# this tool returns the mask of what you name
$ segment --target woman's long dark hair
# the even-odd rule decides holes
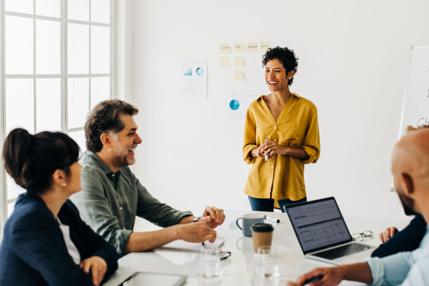
[[[52,181],[52,174],[58,169],[64,170],[67,175],[70,171],[69,167],[79,159],[79,147],[75,141],[66,134],[59,132],[40,132],[32,136],[26,129],[18,128],[11,131],[6,138],[3,148],[3,159],[5,168],[7,172],[15,181],[20,186],[24,188],[30,193],[40,195],[47,191],[51,185]]]

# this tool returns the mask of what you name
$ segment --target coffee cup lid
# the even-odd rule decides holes
[[[252,230],[255,232],[272,232],[274,229],[272,225],[271,224],[263,223],[257,223],[253,225],[252,226]]]

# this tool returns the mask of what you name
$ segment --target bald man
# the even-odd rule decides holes
[[[429,285],[429,233],[428,229],[418,249],[411,252],[403,252],[382,258],[372,258],[367,262],[330,267],[317,268],[301,276],[296,283],[289,283],[290,286],[295,285],[303,285],[312,278],[319,277],[319,281],[312,283],[308,285],[337,285],[343,280],[357,281],[369,284],[378,285]],[[422,129],[409,133],[401,138],[394,148],[392,156],[392,172],[394,179],[394,185],[406,213],[407,212],[413,211],[422,215],[422,216],[427,223],[429,219],[429,129]]]
[[[384,231],[379,236],[382,243],[377,249],[375,249],[371,255],[373,257],[384,257],[401,252],[408,251],[412,251],[418,248],[420,244],[426,233],[426,228],[427,224],[423,217],[419,214],[413,213],[404,213],[407,215],[416,215],[411,221],[405,228],[400,231],[395,227],[389,227]],[[406,132],[410,132],[418,130],[424,128],[429,128],[429,126],[425,125],[416,127],[411,125],[406,127]]]

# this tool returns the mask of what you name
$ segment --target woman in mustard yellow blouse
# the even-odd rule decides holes
[[[308,100],[290,91],[289,87],[292,83],[297,69],[297,59],[293,51],[287,48],[276,47],[267,51],[262,60],[265,70],[265,81],[271,93],[267,95],[263,95],[251,103],[247,111],[245,122],[243,152],[244,160],[252,165],[245,188],[245,192],[248,196],[252,210],[263,211],[272,211],[276,202],[284,212],[284,205],[307,200],[304,179],[304,163],[315,163],[319,157],[320,149],[319,131],[316,106]]]

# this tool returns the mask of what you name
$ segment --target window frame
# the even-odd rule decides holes
[[[5,87],[7,79],[32,79],[33,83],[33,98],[34,102],[33,129],[37,130],[37,79],[56,78],[61,80],[61,131],[69,133],[83,130],[83,126],[75,128],[68,128],[68,78],[88,78],[89,82],[88,89],[88,107],[91,108],[91,82],[93,78],[108,77],[110,80],[109,91],[110,89],[110,98],[117,98],[116,90],[117,72],[117,21],[116,17],[117,13],[117,0],[110,0],[110,24],[92,22],[91,16],[92,0],[88,0],[89,10],[89,17],[88,21],[67,19],[67,9],[68,1],[74,0],[60,0],[60,16],[56,17],[36,15],[36,0],[33,0],[33,9],[32,14],[22,13],[9,11],[5,11],[5,0],[0,1],[0,142],[2,147],[6,136],[6,92]],[[33,20],[33,67],[32,74],[6,74],[5,59],[5,22],[6,16],[15,16]],[[37,74],[36,57],[36,20],[45,20],[60,23],[60,74]],[[67,61],[68,53],[67,47],[68,33],[68,23],[75,24],[82,24],[88,26],[89,30],[88,34],[89,46],[88,74],[67,74],[68,65]],[[110,28],[110,69],[109,73],[104,73],[92,74],[91,63],[92,58],[91,47],[92,26]],[[8,195],[6,175],[3,164],[0,164],[0,208],[0,241],[2,237],[3,227],[8,215],[8,206],[16,201],[16,197],[8,199]]]

